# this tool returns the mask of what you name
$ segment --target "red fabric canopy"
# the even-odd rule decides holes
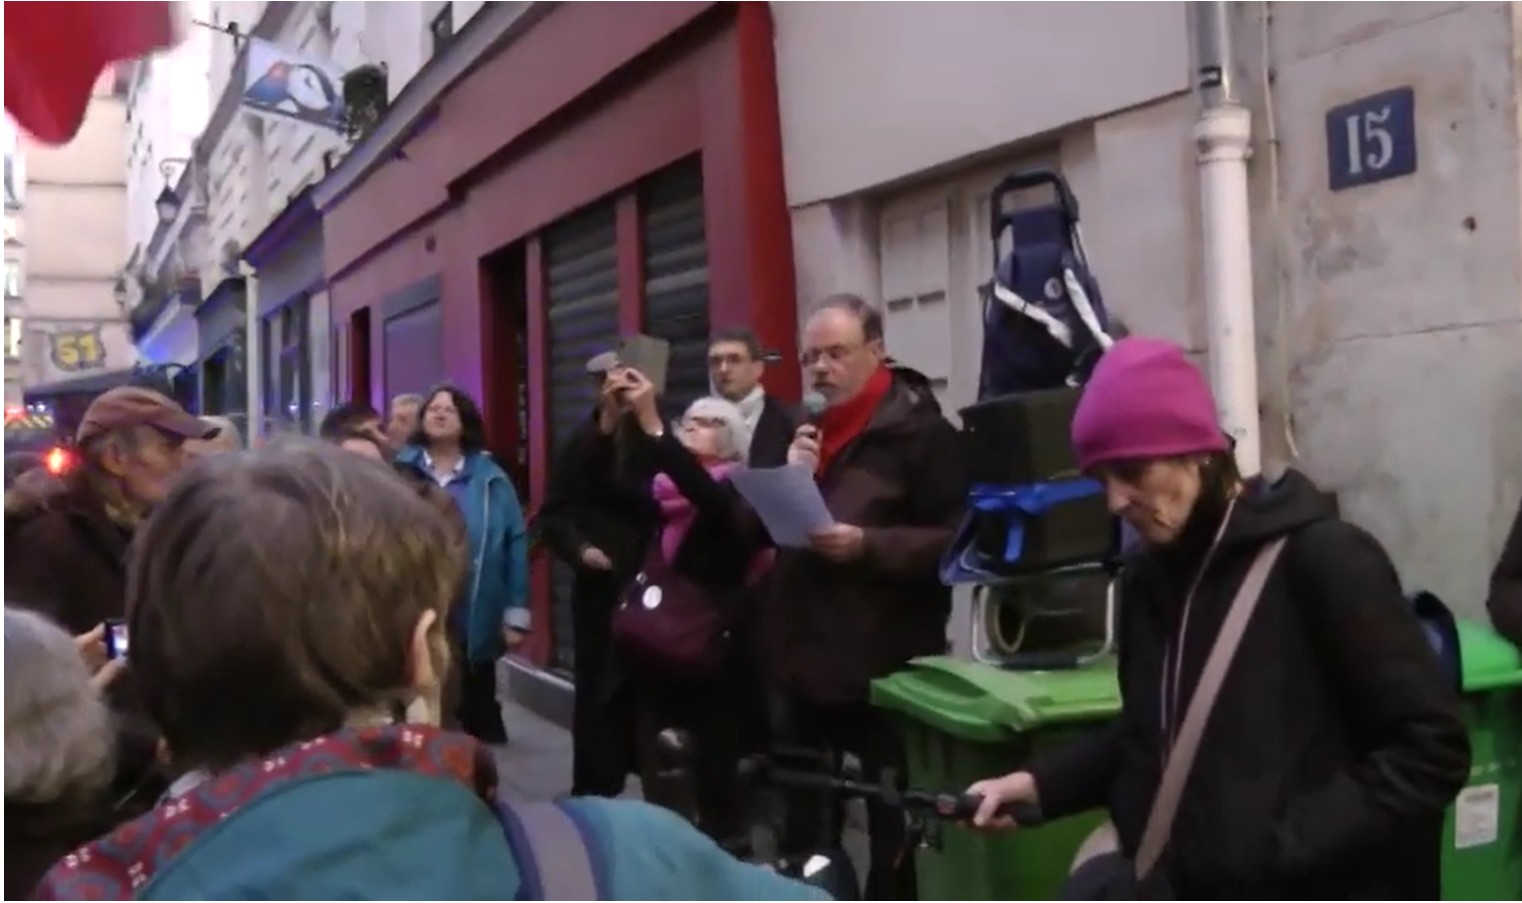
[[[137,58],[175,43],[172,4],[167,2],[12,3],[4,9],[5,108],[20,128],[41,142],[57,145],[69,142],[81,126],[94,84],[112,63]]]

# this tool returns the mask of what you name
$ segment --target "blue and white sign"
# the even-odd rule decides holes
[[[1329,183],[1330,191],[1336,191],[1383,181],[1416,173],[1418,161],[1414,109],[1414,90],[1410,87],[1402,87],[1360,99],[1334,108],[1326,114],[1326,125]]]
[[[344,127],[345,109],[342,92],[342,78],[346,70],[329,60],[286,49],[263,39],[248,38],[246,80],[242,103],[245,108],[268,117],[293,120],[340,131]]]

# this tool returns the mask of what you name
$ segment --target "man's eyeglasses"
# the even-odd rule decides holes
[[[747,355],[733,353],[731,354],[711,354],[708,358],[708,365],[710,369],[715,370],[739,367],[752,361]]]
[[[820,349],[809,349],[801,353],[799,359],[802,366],[806,368],[812,367],[822,360],[832,364],[839,364],[846,360],[849,356],[863,347],[862,345],[854,345],[850,346],[837,344]]]

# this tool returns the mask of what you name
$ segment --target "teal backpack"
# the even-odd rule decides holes
[[[164,859],[137,895],[142,900],[236,899],[249,900],[605,900],[608,876],[595,850],[594,835],[570,809],[557,803],[497,804],[495,811],[467,788],[451,780],[397,769],[342,770],[285,782],[256,797],[226,819],[202,829],[183,846],[175,842],[173,819],[166,821],[155,847]]]

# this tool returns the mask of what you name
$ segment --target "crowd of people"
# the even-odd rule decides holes
[[[246,452],[232,425],[195,417],[148,388],[114,388],[93,402],[77,432],[79,466],[61,477],[30,472],[6,496],[6,889],[8,898],[528,898],[560,871],[584,869],[604,899],[821,899],[819,890],[743,861],[754,813],[735,769],[742,756],[782,744],[853,755],[869,773],[906,766],[900,733],[867,699],[870,682],[946,648],[951,595],[937,568],[963,517],[969,488],[961,442],[926,377],[890,359],[879,312],[858,296],[825,298],[803,324],[800,361],[819,411],[809,416],[764,391],[765,351],[746,330],[716,335],[707,349],[712,391],[668,422],[658,385],[610,353],[587,362],[594,404],[552,463],[547,497],[530,525],[511,477],[488,451],[482,413],[468,394],[450,385],[395,399],[386,418],[361,403],[334,409],[314,440],[280,440]],[[1010,830],[1000,804],[1032,802],[1049,818],[1105,807],[1117,846],[1074,873],[1074,898],[1436,898],[1442,813],[1469,775],[1470,750],[1458,703],[1378,541],[1339,518],[1334,501],[1296,470],[1273,480],[1238,472],[1206,381],[1176,345],[1132,336],[1105,353],[1083,393],[1071,431],[1076,458],[1138,541],[1124,562],[1120,631],[1122,714],[1114,723],[969,789],[985,798],[976,825]],[[577,841],[535,861],[526,822],[501,805],[492,747],[508,742],[495,667],[535,629],[528,607],[529,532],[574,572],[573,787],[559,807]],[[1263,587],[1162,847],[1150,835],[1156,798],[1234,601],[1262,559]],[[809,467],[834,521],[798,547],[777,545],[730,479],[743,468]],[[902,812],[871,802],[866,899],[917,898]],[[832,844],[843,825],[808,794],[783,800],[780,847],[797,853]],[[1518,630],[1518,527],[1494,579],[1492,609],[1503,629]],[[693,738],[692,798],[664,781],[660,736],[674,728]],[[132,643],[126,656],[105,635],[119,620]],[[637,774],[647,802],[617,799]]]
[[[34,471],[7,496],[6,721],[6,897],[49,899],[215,898],[532,899],[563,860],[521,840],[523,819],[501,804],[492,745],[507,740],[491,666],[527,632],[525,527],[515,491],[483,446],[482,415],[465,392],[443,386],[392,418],[389,431],[359,405],[340,409],[324,423],[320,440],[279,439],[249,452],[217,446],[224,424],[195,417],[152,389],[114,388],[94,401],[78,431],[79,466],[61,477]],[[733,858],[675,813],[641,801],[585,798],[559,804],[586,846],[586,869],[599,897],[613,899],[821,899],[818,890]],[[108,652],[116,627],[131,642]],[[364,787],[355,777],[397,779]]]

